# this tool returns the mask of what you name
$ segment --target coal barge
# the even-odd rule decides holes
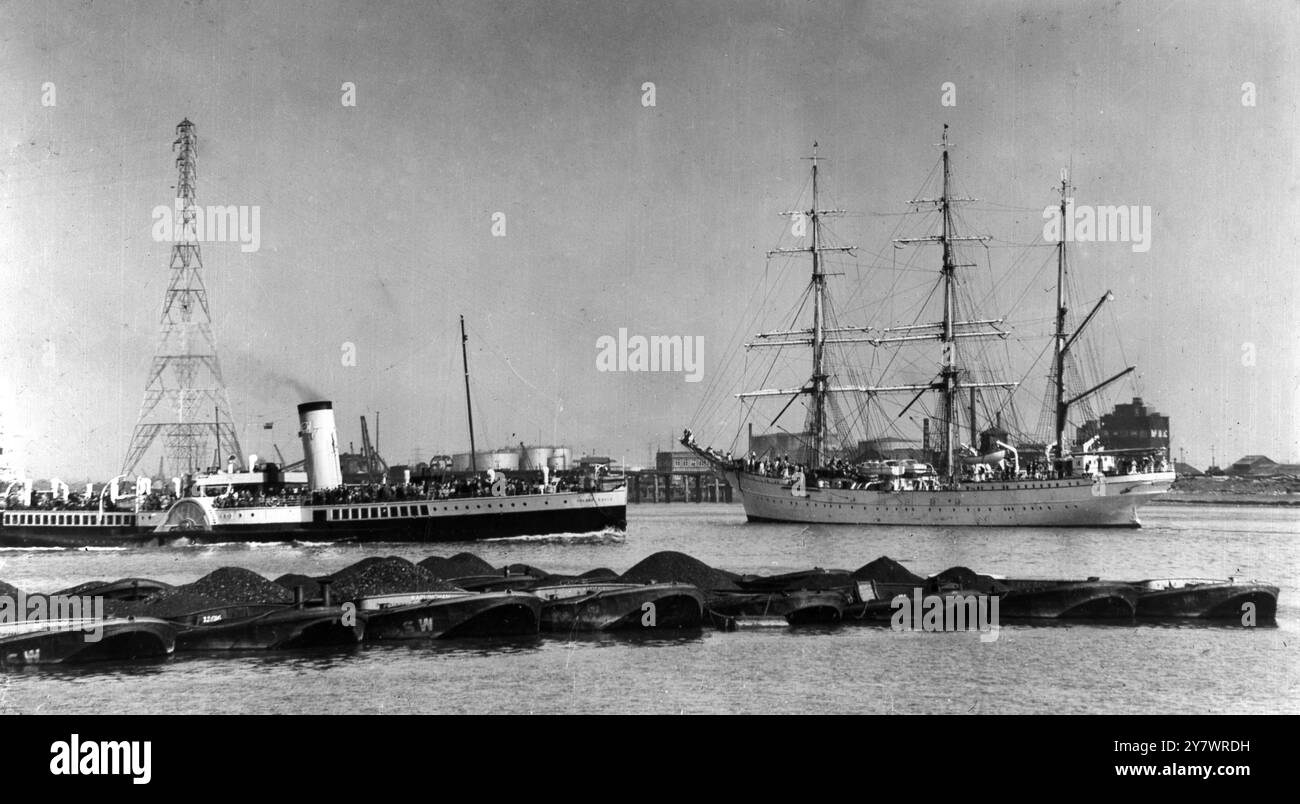
[[[95,661],[123,661],[160,658],[170,655],[176,647],[177,625],[158,618],[116,617],[107,619],[82,618],[9,622],[0,623],[0,668],[28,665],[59,664],[77,664]],[[99,633],[93,640],[87,635],[92,630]]]
[[[260,470],[216,472],[196,478],[158,510],[142,510],[150,491],[148,478],[140,478],[135,495],[118,497],[106,488],[95,509],[33,508],[30,487],[6,493],[8,504],[0,520],[0,546],[34,547],[39,546],[74,547],[160,544],[179,539],[197,543],[292,541],[331,542],[422,542],[463,541],[516,536],[595,532],[626,529],[626,486],[606,488],[592,478],[580,488],[566,487],[542,472],[542,483],[531,486],[529,493],[510,494],[505,474],[491,471],[470,490],[461,491],[430,484],[369,487],[344,487],[333,410],[329,400],[299,404],[300,431],[305,457],[305,473],[283,472],[275,464],[265,464]]]
[[[981,574],[960,566],[923,578],[884,556],[854,571],[817,569],[771,576],[737,575],[679,553],[664,551],[649,556],[623,574],[601,568],[575,576],[552,575],[524,564],[495,568],[471,554],[428,558],[416,565],[400,557],[368,557],[329,576],[284,575],[272,581],[244,568],[224,567],[181,587],[138,578],[81,584],[53,595],[100,595],[107,599],[106,617],[13,621],[0,606],[0,667],[165,657],[173,651],[271,650],[350,647],[362,642],[421,641],[469,637],[520,638],[591,631],[668,635],[695,632],[705,625],[725,631],[758,627],[877,625],[899,630],[994,631],[1000,621],[1022,625],[1077,622],[1131,626],[1161,620],[1221,626],[1275,625],[1277,586],[1252,581],[1192,579],[1125,581],[1014,580]],[[0,592],[21,599],[34,597],[0,581]],[[92,630],[104,638],[87,639]]]

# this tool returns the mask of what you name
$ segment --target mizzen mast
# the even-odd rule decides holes
[[[1059,215],[1060,233],[1058,244],[1058,270],[1056,294],[1056,321],[1054,334],[1055,358],[1053,385],[1055,399],[1054,412],[1054,432],[1057,459],[1063,461],[1067,457],[1066,436],[1067,419],[1069,407],[1132,372],[1136,369],[1131,366],[1106,380],[1067,400],[1065,383],[1066,357],[1074,342],[1106,302],[1113,299],[1113,294],[1108,290],[1098,301],[1073,333],[1067,335],[1066,328],[1065,279],[1067,264],[1065,227],[1070,225],[1069,206],[1073,204],[1073,199],[1068,197],[1070,188],[1067,171],[1063,168],[1061,174]]]
[[[1066,266],[1066,239],[1063,231],[1058,243],[1058,269],[1056,293],[1056,318],[1054,339],[1055,347],[1055,369],[1054,374],[1055,408],[1054,431],[1057,458],[1062,461],[1065,456],[1065,435],[1067,408],[1065,401],[1066,309],[1064,299],[1064,285]],[[1059,215],[1062,227],[1067,224],[1067,198],[1070,187],[1066,170],[1062,168],[1061,175]]]

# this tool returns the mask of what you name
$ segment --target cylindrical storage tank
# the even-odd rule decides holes
[[[520,461],[520,468],[536,471],[540,470],[542,467],[546,467],[553,452],[552,448],[546,447],[535,447],[525,449]]]
[[[567,470],[571,467],[572,459],[570,450],[566,447],[556,447],[551,449],[551,454],[548,459],[547,463],[548,469],[562,471]]]
[[[520,457],[518,451],[510,451],[503,450],[497,451],[479,452],[475,454],[476,459],[474,469],[479,472],[483,472],[490,468],[501,471],[515,471],[519,470]],[[470,454],[467,452],[455,454],[452,460],[452,472],[471,472]]]
[[[300,435],[302,439],[308,485],[310,492],[342,486],[342,476],[335,421],[331,401],[318,401],[300,404],[298,408],[300,423]]]
[[[517,451],[511,450],[509,451],[497,451],[481,454],[479,460],[480,469],[492,468],[501,471],[518,471],[520,464],[520,456]]]

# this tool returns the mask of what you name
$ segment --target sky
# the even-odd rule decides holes
[[[1170,418],[1174,448],[1199,467],[1253,453],[1300,461],[1297,115],[1300,8],[1293,3],[1151,2],[478,2],[26,3],[0,4],[0,338],[0,429],[30,476],[101,479],[117,474],[139,412],[168,278],[169,244],[153,238],[154,208],[172,203],[174,126],[188,117],[199,134],[197,203],[259,210],[258,249],[205,242],[202,257],[220,358],[245,453],[298,455],[295,405],[318,397],[333,400],[343,441],[360,443],[358,417],[380,415],[380,449],[391,464],[468,448],[458,315],[466,316],[477,444],[554,443],[643,464],[686,425],[725,446],[744,423],[734,397],[748,363],[737,347],[767,313],[787,312],[804,280],[764,256],[788,234],[784,213],[806,193],[810,149],[818,142],[828,200],[851,213],[833,224],[836,238],[862,247],[834,280],[853,303],[840,312],[885,324],[903,313],[874,303],[898,218],[934,166],[942,125],[949,124],[959,188],[981,199],[961,219],[1005,246],[1036,241],[1040,247],[1018,263],[1007,247],[986,252],[1028,312],[1010,314],[1018,335],[1042,338],[1050,325],[1051,273],[1042,273],[1041,209],[1055,203],[1060,168],[1068,165],[1077,203],[1150,207],[1150,250],[1116,242],[1071,244],[1071,280],[1083,300],[1116,293],[1096,327],[1103,370],[1137,365],[1135,375],[1107,390],[1102,408],[1138,395]],[[601,371],[598,343],[620,332],[703,339],[698,383],[681,371]]]

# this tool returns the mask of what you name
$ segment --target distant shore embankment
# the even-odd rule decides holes
[[[1300,505],[1300,479],[1292,475],[1266,478],[1215,477],[1180,477],[1173,485],[1169,493],[1152,499],[1150,504],[1250,505]]]

